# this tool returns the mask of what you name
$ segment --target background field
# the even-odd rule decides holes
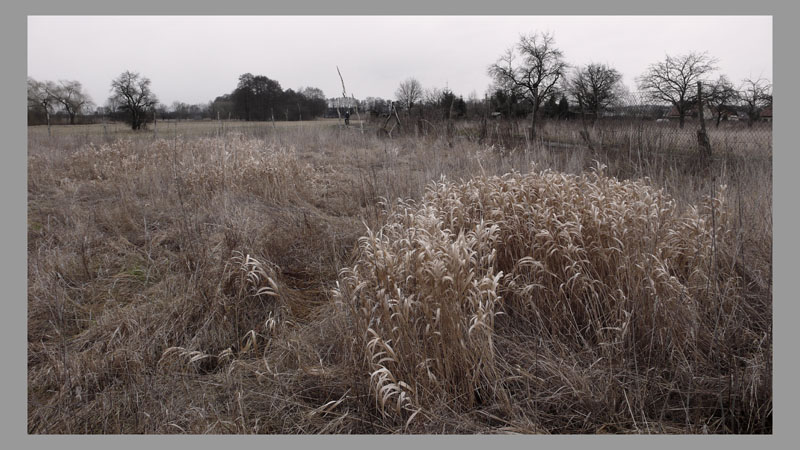
[[[151,122],[147,131],[139,132],[131,130],[129,125],[117,122],[69,125],[52,125],[50,132],[52,138],[69,137],[82,137],[96,140],[101,137],[106,137],[110,139],[146,135],[153,137],[159,136],[163,138],[173,137],[177,134],[185,137],[216,136],[218,132],[227,133],[258,133],[265,134],[277,128],[287,128],[302,127],[323,128],[336,127],[340,121],[336,119],[321,119],[312,121],[288,121],[264,122],[230,121],[200,120],[159,121],[154,128]],[[29,139],[42,138],[48,137],[48,130],[46,125],[28,126]],[[361,123],[354,119],[350,122],[355,126]]]
[[[713,159],[705,164],[697,159],[693,129],[642,128],[623,123],[593,128],[590,147],[577,126],[555,121],[543,125],[540,141],[526,142],[517,123],[440,123],[406,129],[390,138],[378,132],[380,121],[340,128],[337,120],[285,123],[199,122],[159,123],[156,130],[134,133],[115,125],[28,127],[28,431],[32,433],[461,433],[488,432],[571,433],[771,433],[772,393],[772,145],[770,128],[712,130]],[[409,342],[429,337],[423,328],[379,328],[376,314],[360,308],[392,283],[377,275],[385,260],[407,250],[359,239],[386,227],[388,242],[423,242],[481,253],[480,240],[461,248],[457,230],[433,224],[456,214],[466,235],[483,219],[509,225],[514,215],[498,219],[464,199],[459,208],[435,198],[456,199],[475,182],[484,206],[519,184],[568,214],[584,214],[575,206],[604,201],[612,182],[631,182],[619,188],[645,204],[659,206],[658,221],[645,214],[624,246],[630,257],[657,253],[662,235],[653,224],[669,225],[685,242],[663,246],[666,278],[661,281],[652,269],[624,275],[585,255],[588,285],[618,286],[627,302],[608,303],[623,296],[607,289],[589,303],[588,291],[572,290],[547,298],[563,289],[566,258],[576,248],[553,237],[553,260],[530,250],[554,277],[552,286],[524,271],[533,290],[517,291],[504,281],[492,291],[508,298],[483,314],[486,332],[478,338],[459,327],[482,306],[446,309],[462,298],[422,275],[402,287],[404,294],[432,293],[467,343],[442,342],[436,355]],[[520,200],[520,244],[502,246],[510,234],[493,247],[517,263],[525,258],[524,246],[545,228]],[[459,366],[467,357],[481,367],[470,380],[448,378],[427,363]],[[476,270],[505,263],[474,262],[466,255],[464,267]],[[441,273],[456,280],[460,258]],[[505,188],[496,177],[515,172]],[[662,291],[678,282],[687,292]],[[585,315],[571,307],[594,304]],[[406,272],[385,269],[389,280]],[[598,219],[598,233],[613,233]],[[685,252],[669,260],[669,247]],[[420,236],[451,236],[428,242]],[[542,173],[552,168],[559,178]]]

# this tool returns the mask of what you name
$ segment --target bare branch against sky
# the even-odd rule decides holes
[[[233,90],[242,73],[262,74],[281,83],[282,88],[320,87],[329,98],[337,95],[340,89],[336,65],[348,73],[348,84],[360,97],[375,96],[391,99],[400,82],[412,76],[428,87],[448,87],[458,95],[483,94],[492,82],[486,68],[519,40],[520,33],[551,32],[569,65],[605,63],[620,71],[624,85],[635,90],[635,80],[651,64],[663,59],[665,55],[704,51],[718,59],[719,72],[735,82],[745,79],[772,79],[772,18],[768,16],[346,16],[32,16],[28,17],[28,75],[38,80],[78,80],[98,106],[110,95],[110,81],[126,70],[138,72],[152,80],[152,88],[164,104],[206,102]],[[386,39],[390,30],[397,30],[399,39]]]

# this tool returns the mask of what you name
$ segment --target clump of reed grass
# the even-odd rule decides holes
[[[521,386],[514,346],[540,348],[541,360],[529,353],[522,357],[535,366],[556,352],[582,369],[616,369],[627,376],[667,380],[679,391],[690,389],[691,377],[710,369],[719,349],[719,310],[731,311],[731,299],[740,294],[741,282],[719,249],[730,242],[732,226],[723,188],[698,205],[681,208],[664,191],[650,186],[646,180],[622,181],[605,176],[599,166],[594,171],[575,176],[548,170],[475,178],[463,183],[441,182],[432,184],[420,203],[401,202],[390,210],[386,225],[360,239],[356,264],[342,271],[334,297],[353,324],[354,354],[362,354],[360,362],[381,412],[411,421],[413,415],[444,404],[457,412],[487,404],[508,416],[515,407],[509,403]],[[659,410],[642,406],[645,420],[660,421]],[[649,395],[669,403],[660,386],[648,385]],[[628,397],[629,391],[612,378],[605,385]],[[612,418],[613,410],[598,414]]]
[[[478,391],[488,389],[485,383],[495,380],[492,341],[499,275],[493,273],[495,253],[492,248],[498,237],[498,227],[481,224],[456,234],[444,227],[435,209],[423,207],[417,210],[408,204],[392,217],[390,224],[360,240],[361,260],[352,268],[344,270],[340,289],[334,295],[346,305],[363,342],[364,358],[370,372],[370,381],[381,409],[414,411],[416,407],[442,395],[451,398],[464,394],[463,403],[467,407],[475,404]]]

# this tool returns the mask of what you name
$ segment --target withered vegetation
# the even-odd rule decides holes
[[[771,156],[745,151],[718,154],[703,168],[687,153],[666,154],[645,148],[592,150],[527,143],[509,149],[454,136],[402,136],[391,139],[333,127],[309,125],[193,136],[30,136],[28,164],[28,432],[35,433],[770,433],[772,429],[772,201]]]

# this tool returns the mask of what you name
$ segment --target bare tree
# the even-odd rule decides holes
[[[48,127],[50,126],[50,114],[54,111],[54,107],[56,100],[52,95],[51,91],[53,90],[54,86],[52,82],[40,82],[29,76],[27,82],[27,93],[28,109],[36,113],[45,115]]]
[[[423,102],[427,105],[433,105],[437,104],[440,99],[443,93],[442,89],[436,87],[428,89],[425,89],[422,95]]]
[[[408,109],[409,109],[422,99],[423,95],[423,89],[421,83],[415,78],[411,77],[402,82],[399,86],[395,94],[397,101]]]
[[[566,83],[566,90],[578,104],[582,111],[587,111],[593,114],[595,121],[603,110],[618,103],[623,92],[623,88],[621,83],[622,75],[615,69],[603,64],[592,64],[576,69],[572,76]]]
[[[174,101],[170,108],[175,116],[176,121],[183,119],[187,119],[189,112],[189,105],[185,103],[178,101]]]
[[[715,126],[718,127],[727,109],[732,109],[739,99],[739,92],[725,75],[720,75],[717,80],[710,84],[703,94],[706,104],[711,107],[715,117]]]
[[[112,98],[120,106],[118,107],[128,113],[128,122],[134,130],[139,130],[146,121],[146,115],[158,102],[157,98],[152,92],[150,88],[151,81],[137,73],[129,71],[125,71],[117,78],[112,81],[111,86]]]
[[[301,88],[297,91],[309,99],[318,99],[325,100],[325,96],[324,92],[320,89],[315,87],[310,87]]]
[[[748,118],[748,126],[750,127],[759,117],[764,108],[772,105],[772,86],[767,79],[760,78],[755,80],[749,79],[744,80],[739,90],[739,96]]]
[[[105,115],[115,121],[118,120],[118,113],[120,109],[120,103],[117,98],[112,96],[107,99],[104,107],[104,111]]]
[[[91,109],[94,105],[88,93],[84,92],[81,83],[77,81],[61,80],[57,85],[51,85],[51,94],[56,101],[63,107],[64,111],[68,114],[71,125],[74,125],[76,116]]]
[[[652,100],[668,103],[674,106],[679,115],[679,124],[682,129],[684,125],[686,113],[693,107],[697,89],[697,81],[703,81],[706,74],[715,70],[717,60],[704,53],[690,53],[686,55],[672,56],[667,55],[664,61],[652,64],[644,74],[638,78],[639,89],[645,92]]]
[[[499,87],[524,99],[531,103],[533,110],[531,117],[530,135],[531,139],[536,137],[536,119],[540,105],[547,98],[552,95],[557,84],[564,77],[567,66],[563,59],[563,53],[556,48],[553,36],[548,33],[536,33],[531,35],[522,35],[517,45],[511,48],[494,64],[489,67],[488,71]]]

